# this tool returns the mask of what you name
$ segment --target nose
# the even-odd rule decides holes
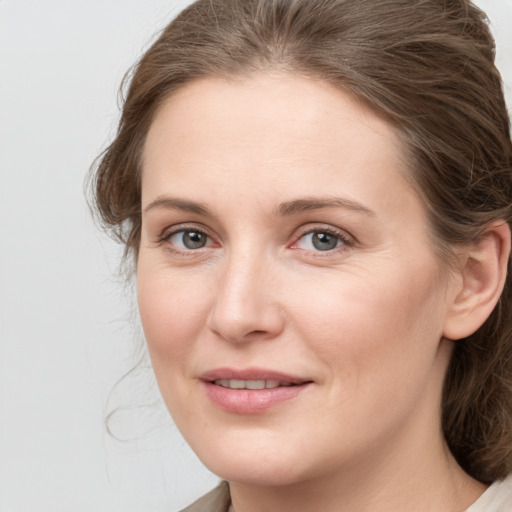
[[[232,343],[245,342],[258,339],[262,340],[275,338],[282,332],[285,322],[284,310],[279,302],[276,286],[276,280],[272,278],[273,272],[269,272],[269,265],[264,262],[264,258],[253,256],[238,257],[233,255],[219,276],[215,299],[208,320],[208,327],[219,337]]]

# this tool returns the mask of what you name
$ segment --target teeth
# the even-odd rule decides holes
[[[215,384],[226,388],[235,389],[249,389],[254,390],[267,389],[271,389],[276,388],[282,386],[290,386],[292,383],[282,383],[276,380],[249,380],[227,379],[219,379],[215,381]]]
[[[229,382],[229,387],[233,389],[244,389],[246,386],[246,381],[234,379],[231,379]]]
[[[255,380],[253,381],[239,381],[245,384],[244,388],[245,387],[248,389],[264,389],[266,384],[264,380]]]

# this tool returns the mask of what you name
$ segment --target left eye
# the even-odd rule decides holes
[[[209,242],[209,237],[204,233],[197,230],[189,229],[187,230],[181,230],[176,232],[171,235],[168,239],[171,244],[179,249],[184,250],[191,250],[200,249],[206,246]]]
[[[340,235],[326,231],[313,231],[308,233],[307,233],[300,238],[295,245],[301,249],[315,251],[323,251],[323,252],[332,250],[344,245],[345,241]]]

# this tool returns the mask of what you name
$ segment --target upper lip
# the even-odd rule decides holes
[[[255,368],[236,369],[232,368],[217,368],[204,372],[199,376],[200,380],[208,382],[213,382],[217,380],[230,380],[234,379],[247,381],[252,380],[274,380],[282,383],[301,384],[312,382],[311,379],[304,378],[269,369]]]

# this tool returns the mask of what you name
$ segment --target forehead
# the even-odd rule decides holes
[[[394,127],[360,103],[354,97],[326,82],[284,73],[272,73],[230,80],[212,77],[199,80],[185,86],[166,100],[158,110],[148,133],[143,156],[143,203],[160,194],[169,192],[169,187],[194,195],[198,193],[198,185],[205,189],[222,186],[242,194],[263,193],[271,200],[273,192],[290,195],[323,194],[334,189],[346,196],[357,194],[359,200],[366,200],[362,184],[367,183],[372,196],[380,186],[380,193],[393,201],[394,189],[408,186],[402,175],[406,168],[400,139]]]
[[[228,79],[217,77],[207,77],[188,84],[170,96],[157,111],[150,129],[145,154],[151,149],[151,142],[160,135],[174,135],[176,144],[183,139],[208,135],[207,140],[225,141],[227,135],[231,144],[242,143],[248,138],[257,137],[260,144],[269,147],[294,139],[298,140],[305,139],[341,143],[349,137],[353,139],[373,131],[373,142],[380,142],[398,149],[399,138],[393,127],[347,92],[323,81],[280,72]],[[232,133],[232,127],[237,129],[236,134]],[[162,127],[168,133],[162,134]],[[365,144],[361,140],[361,149]],[[340,124],[344,125],[340,131]]]

